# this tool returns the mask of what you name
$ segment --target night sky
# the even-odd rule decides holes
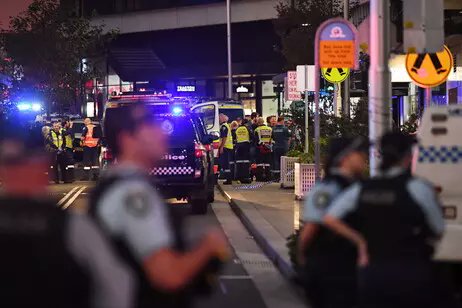
[[[9,17],[12,16],[16,16],[19,12],[24,11],[27,7],[32,1],[33,0],[0,0],[0,27],[4,29],[9,27]]]

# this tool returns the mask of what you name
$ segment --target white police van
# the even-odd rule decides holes
[[[446,232],[436,251],[435,260],[453,263],[461,263],[462,259],[462,106],[458,105],[446,106],[431,107],[426,110],[423,116],[418,132],[419,146],[416,153],[413,166],[413,171],[415,175],[425,178],[434,184],[440,198],[443,207],[443,211],[446,222]]]

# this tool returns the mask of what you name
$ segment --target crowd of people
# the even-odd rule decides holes
[[[81,137],[78,146],[82,147],[83,157],[82,161],[83,165],[84,174],[81,180],[96,180],[99,173],[99,159],[98,157],[101,144],[102,132],[101,128],[93,124],[90,118],[85,118],[83,130],[78,132],[73,127],[74,123],[69,119],[64,119],[60,121],[55,121],[51,123],[51,127],[46,125],[42,127],[42,134],[46,151],[52,155],[50,167],[50,172],[53,181],[57,184],[62,182],[67,183],[73,183],[75,180],[74,168],[75,170],[75,143],[74,141],[76,133],[81,133]]]
[[[230,123],[228,118],[225,114],[220,114],[220,132],[219,159],[221,170],[225,180],[224,185],[231,184],[233,180],[237,180],[243,183],[250,183],[254,178],[258,181],[263,181],[278,180],[280,176],[280,160],[288,151],[291,138],[291,133],[286,124],[284,117],[268,116],[266,121],[255,112],[243,119],[238,118]]]

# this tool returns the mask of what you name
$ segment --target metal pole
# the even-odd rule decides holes
[[[232,98],[233,94],[232,73],[232,55],[231,46],[232,48],[231,41],[231,5],[230,1],[232,0],[227,0],[226,4],[227,14],[227,38],[228,58],[228,98]]]
[[[309,93],[306,89],[305,94],[305,150],[304,148],[306,154],[307,153],[309,152],[309,110],[308,93]]]
[[[320,89],[320,76],[319,72],[320,70],[319,66],[318,53],[318,49],[316,49],[315,72],[314,76],[315,80],[315,95],[314,93],[315,111],[314,125],[315,135],[315,180],[317,183],[320,179],[320,146],[319,142],[320,136],[320,117],[319,113]],[[318,46],[315,47],[318,48]]]
[[[350,79],[349,77],[344,81],[343,106],[343,115],[348,118],[350,117]],[[344,0],[344,18],[345,20],[349,20],[349,0]]]
[[[432,102],[432,89],[433,88],[429,87],[425,89],[425,108],[427,108],[431,106]]]
[[[369,137],[371,142],[370,161],[370,168],[372,177],[377,174],[380,161],[378,142],[382,135],[391,129],[391,119],[390,115],[391,103],[391,75],[388,64],[390,49],[390,13],[389,0],[370,0],[370,62],[369,79],[370,83],[369,96]]]

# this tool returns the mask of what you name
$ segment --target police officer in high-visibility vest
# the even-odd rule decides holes
[[[167,205],[152,185],[148,172],[161,158],[166,152],[167,135],[160,129],[161,121],[156,123],[151,113],[142,107],[135,107],[113,115],[114,122],[110,130],[105,130],[105,136],[109,146],[119,162],[106,171],[101,177],[90,198],[90,213],[103,228],[108,238],[112,241],[127,265],[131,267],[137,278],[137,302],[134,307],[144,308],[159,307],[169,307],[188,308],[192,304],[189,295],[190,288],[205,271],[211,274],[211,262],[228,254],[226,239],[220,231],[208,231],[192,249],[185,247],[182,237],[181,227],[176,224],[171,206]]]
[[[255,142],[257,146],[256,161],[256,181],[268,181],[271,179],[271,175],[270,170],[271,170],[272,148],[272,128],[264,124],[264,118],[258,118],[257,122],[258,126],[255,130]]]
[[[241,125],[236,129],[235,156],[235,178],[243,183],[251,183],[250,170],[250,145],[253,139],[251,134],[247,125],[248,120],[244,119]]]
[[[227,122],[228,118],[225,114],[220,114],[219,116],[220,126],[221,124],[220,131],[219,158],[221,170],[222,170],[226,181],[222,184],[228,185],[232,184],[232,181],[234,177],[234,149],[232,133],[230,125]]]
[[[65,150],[65,146],[63,132],[61,128],[61,124],[58,122],[54,122],[51,129],[47,139],[48,144],[47,148],[51,150],[52,156],[52,163],[50,167],[54,182],[59,185],[60,179],[65,182],[68,182],[66,170],[67,164],[67,158]],[[61,178],[59,177],[61,173]]]
[[[74,170],[75,166],[74,153],[74,147],[73,143],[74,139],[73,124],[70,120],[66,120],[63,125],[62,134],[64,138],[64,146],[66,157],[66,167],[65,171],[66,175],[66,178],[69,183],[74,182]]]
[[[398,133],[388,133],[382,137],[380,146],[382,157],[379,176],[362,183],[354,185],[337,198],[328,210],[323,220],[326,225],[355,244],[359,255],[359,290],[360,300],[364,307],[384,308],[392,307],[397,308],[418,307],[422,308],[453,307],[449,294],[445,294],[434,272],[433,257],[434,246],[437,240],[442,237],[445,227],[441,207],[432,184],[411,175],[410,168],[412,161],[412,150],[415,138]],[[349,215],[353,215],[358,223],[353,228],[342,220]]]
[[[100,127],[95,126],[89,118],[86,118],[84,121],[85,126],[83,129],[81,140],[83,147],[83,158],[84,170],[85,174],[83,180],[92,180],[92,172],[93,174],[93,180],[97,180],[96,179],[99,173],[98,152],[99,141],[101,137],[102,133]]]
[[[366,139],[360,138],[337,138],[329,141],[329,146],[324,165],[324,179],[319,182],[307,193],[303,218],[304,224],[298,240],[297,251],[299,264],[303,270],[303,278],[305,292],[311,307],[316,308],[352,308],[357,306],[356,261],[356,247],[343,238],[337,235],[323,225],[323,217],[334,199],[348,187],[360,179],[367,167],[367,159],[368,143]]]

